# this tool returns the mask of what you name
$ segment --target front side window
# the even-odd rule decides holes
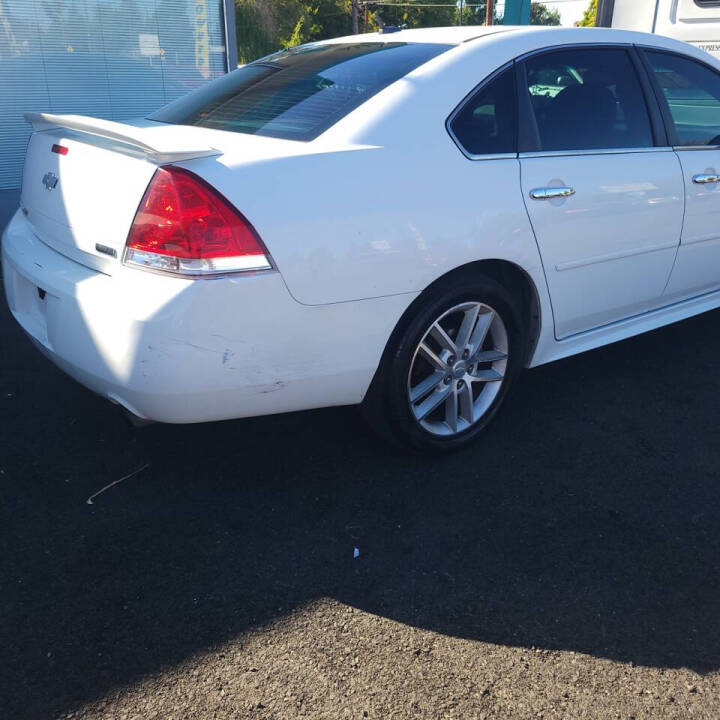
[[[673,141],[675,145],[684,146],[720,145],[720,75],[706,66],[687,58],[660,52],[646,51],[647,58],[668,105],[676,136]]]
[[[510,67],[481,88],[460,110],[451,121],[450,128],[457,141],[469,155],[486,155],[516,153],[516,131],[517,119],[514,68]]]
[[[453,46],[443,44],[388,42],[364,42],[360,43],[325,44],[321,43],[302,46],[274,54],[234,71],[167,106],[151,116],[151,120],[287,139],[312,140],[381,90]]]
[[[540,151],[564,151],[606,149],[643,148],[654,146],[652,129],[641,85],[630,57],[624,49],[600,48],[555,51],[532,57],[526,61],[527,91],[536,126]]]

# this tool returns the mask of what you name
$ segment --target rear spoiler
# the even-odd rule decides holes
[[[37,131],[49,129],[55,127],[64,128],[120,142],[131,146],[146,155],[149,160],[159,163],[175,162],[196,158],[220,155],[220,151],[208,146],[195,143],[181,143],[168,139],[168,126],[160,124],[156,127],[137,127],[133,125],[78,115],[58,115],[46,113],[34,112],[24,114],[25,120]]]

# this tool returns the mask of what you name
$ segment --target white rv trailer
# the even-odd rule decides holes
[[[688,42],[720,58],[720,0],[599,0],[598,7],[597,24],[602,26],[656,33]]]

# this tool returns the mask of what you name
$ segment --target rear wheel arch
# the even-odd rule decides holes
[[[423,290],[417,298],[409,305],[396,324],[386,343],[375,377],[386,361],[396,338],[403,332],[405,328],[429,295],[442,286],[451,284],[461,278],[484,276],[493,279],[505,288],[513,297],[521,310],[521,315],[517,320],[526,343],[524,365],[528,365],[534,353],[540,333],[541,325],[541,308],[539,295],[535,284],[528,273],[520,266],[510,261],[497,259],[489,259],[472,262],[458,267],[439,277]]]
[[[539,338],[541,326],[541,310],[539,293],[535,284],[528,273],[520,266],[512,262],[504,260],[483,260],[463,266],[472,272],[488,276],[500,283],[517,301],[522,316],[518,318],[519,325],[525,341],[524,366],[528,365],[532,358]]]
[[[407,308],[389,336],[376,371],[361,405],[361,412],[371,427],[388,439],[421,449],[449,450],[471,441],[481,433],[497,412],[521,368],[529,364],[536,342],[540,325],[540,302],[534,283],[523,269],[512,262],[501,260],[484,260],[465,264],[436,279]],[[498,362],[498,368],[493,364],[490,369],[500,372],[501,388],[484,399],[491,402],[466,429],[460,429],[450,422],[450,437],[434,437],[433,429],[428,429],[407,402],[409,383],[406,373],[412,373],[417,354],[416,343],[424,325],[438,312],[441,319],[465,304],[480,303],[498,316],[505,345],[500,342],[499,349],[508,355],[483,362]],[[435,372],[419,380],[417,387],[431,393],[442,392],[441,402],[455,398],[455,412],[467,419],[467,409],[458,413],[458,399],[467,402],[465,386],[479,389],[470,391],[481,406],[483,394],[488,386],[474,376],[472,354],[467,368],[463,363],[467,353],[476,352],[470,346],[465,348],[462,359],[452,360],[453,372],[441,379],[451,393],[443,393]],[[444,362],[445,357],[433,343],[430,351],[431,363]],[[445,338],[452,338],[459,329],[445,326]],[[429,418],[440,428],[444,422],[441,417]],[[429,389],[426,379],[440,386]],[[457,322],[458,317],[450,316],[450,322]],[[462,377],[455,375],[456,370],[465,373]],[[492,347],[499,341],[493,338]]]

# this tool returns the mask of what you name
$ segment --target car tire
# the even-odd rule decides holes
[[[455,276],[428,289],[411,307],[391,337],[380,365],[362,406],[363,414],[373,429],[384,436],[417,449],[442,452],[461,448],[480,436],[497,413],[524,363],[525,348],[519,304],[502,285],[490,277],[466,274]]]

